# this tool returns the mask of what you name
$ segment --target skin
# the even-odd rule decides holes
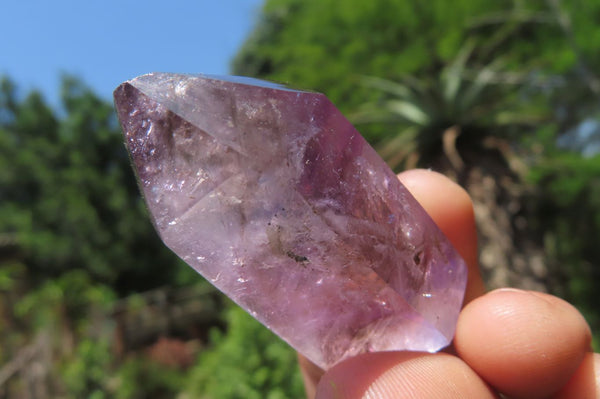
[[[325,372],[300,355],[299,361],[308,397],[320,399],[389,398],[529,398],[558,398],[600,399],[600,355],[592,353],[590,347],[591,335],[589,327],[579,312],[567,302],[551,295],[514,289],[499,289],[486,294],[477,263],[477,245],[472,203],[468,195],[463,189],[440,174],[424,170],[414,170],[400,174],[399,178],[428,212],[464,258],[469,268],[469,281],[465,298],[465,305],[459,317],[454,344],[443,353],[388,352],[365,354],[344,361]]]

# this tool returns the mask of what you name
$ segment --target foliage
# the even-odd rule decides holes
[[[29,325],[33,331],[46,330],[53,326],[62,334],[71,334],[80,335],[86,333],[93,321],[90,315],[90,309],[107,310],[114,299],[114,292],[108,287],[92,283],[88,275],[83,270],[74,270],[64,274],[57,278],[46,281],[36,289],[24,294],[22,298],[14,307],[15,316]],[[67,327],[69,331],[60,331],[61,327]]]
[[[66,359],[62,368],[62,378],[69,398],[89,398],[96,399],[113,398],[134,399],[153,398],[158,399],[175,397],[184,384],[187,377],[187,371],[161,364],[148,358],[146,354],[133,355],[121,362],[112,354],[110,343],[105,340],[84,339],[79,344],[72,356]]]
[[[299,398],[304,396],[295,354],[289,347],[240,308],[231,305],[226,314],[228,329],[225,335],[217,329],[212,331],[211,339],[213,348],[202,352],[195,367],[191,370],[186,398],[232,398],[256,399],[261,398],[272,399]]]
[[[112,398],[121,399],[143,399],[148,398],[161,399],[172,398],[176,397],[186,383],[188,376],[188,372],[154,362],[143,356],[137,356],[126,360],[117,371],[115,381],[115,392]]]
[[[415,167],[420,160],[426,165],[442,150],[455,169],[459,169],[464,165],[456,146],[458,137],[463,142],[468,142],[471,147],[482,146],[485,141],[494,136],[504,139],[515,138],[515,132],[522,133],[533,128],[547,117],[534,107],[531,99],[526,104],[515,99],[526,78],[517,73],[508,74],[500,70],[499,59],[489,64],[468,68],[477,51],[474,42],[468,42],[459,51],[455,58],[442,68],[438,76],[420,79],[405,77],[399,82],[377,77],[364,78],[364,84],[383,94],[377,101],[364,103],[352,119],[358,123],[385,122],[395,134],[382,142],[379,147],[379,152],[393,169],[403,164],[405,168]]]
[[[89,339],[84,339],[78,346],[72,361],[65,365],[63,373],[66,390],[75,398],[87,397],[93,399],[104,399],[109,397],[106,387],[107,371],[111,365],[112,357],[110,352],[108,343],[104,341],[99,342],[95,342]]]
[[[84,269],[93,281],[111,284],[120,292],[139,290],[170,280],[182,265],[160,243],[150,224],[137,190],[112,106],[101,100],[82,84],[70,78],[65,78],[63,86],[63,103],[66,115],[60,119],[47,105],[39,93],[33,92],[20,102],[14,84],[5,78],[0,85],[0,231],[5,236],[14,238],[18,244],[20,255],[31,277],[40,280],[59,276],[69,270]]]
[[[112,105],[100,99],[80,82],[66,76],[63,82],[62,112],[50,108],[40,93],[33,91],[22,99],[13,83],[7,78],[0,79],[0,298],[0,348],[0,363],[18,365],[21,360],[29,358],[40,363],[39,367],[57,390],[66,392],[71,397],[108,397],[108,375],[120,367],[108,347],[111,328],[110,310],[117,296],[188,280],[191,272],[160,244],[149,222],[132,173]]]
[[[482,1],[462,0],[451,4],[441,1],[430,2],[426,6],[417,1],[376,1],[364,2],[353,0],[341,4],[332,0],[318,1],[272,0],[266,2],[258,26],[234,60],[233,69],[236,73],[261,76],[297,84],[319,90],[325,90],[334,101],[346,106],[364,101],[355,90],[357,74],[394,77],[415,72],[430,63],[431,52],[449,56],[461,45],[460,27],[464,24],[467,9],[472,11],[488,9],[490,5]],[[454,30],[451,36],[442,35]]]

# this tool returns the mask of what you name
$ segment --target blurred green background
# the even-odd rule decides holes
[[[600,297],[595,292],[599,276],[600,248],[600,0],[559,1],[415,0],[266,0],[251,33],[232,61],[231,73],[269,79],[323,92],[344,112],[396,171],[416,167],[434,168],[459,182],[473,197],[480,238],[480,261],[488,287],[513,286],[550,292],[573,302],[596,331],[600,331]],[[38,91],[22,92],[9,75],[0,80],[0,398],[298,398],[304,395],[295,355],[285,344],[228,301],[163,246],[151,226],[134,179],[113,107],[76,78],[63,77],[60,107],[52,106]]]

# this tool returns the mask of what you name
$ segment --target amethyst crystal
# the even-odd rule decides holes
[[[153,73],[123,83],[115,91],[116,106],[139,181],[155,226],[165,243],[186,262],[285,341],[322,368],[327,368],[350,356],[369,351],[400,350],[437,351],[452,340],[466,284],[466,267],[454,248],[385,163],[323,94],[293,90],[255,79]]]

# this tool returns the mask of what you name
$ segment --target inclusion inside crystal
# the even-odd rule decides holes
[[[295,90],[252,79],[157,73],[138,77],[119,86],[114,93],[116,106],[140,185],[155,226],[167,246],[242,307],[321,368],[327,368],[350,356],[370,351],[401,350],[435,351],[449,344],[452,339],[466,284],[466,266],[453,247],[390,169],[327,98],[323,94]]]

